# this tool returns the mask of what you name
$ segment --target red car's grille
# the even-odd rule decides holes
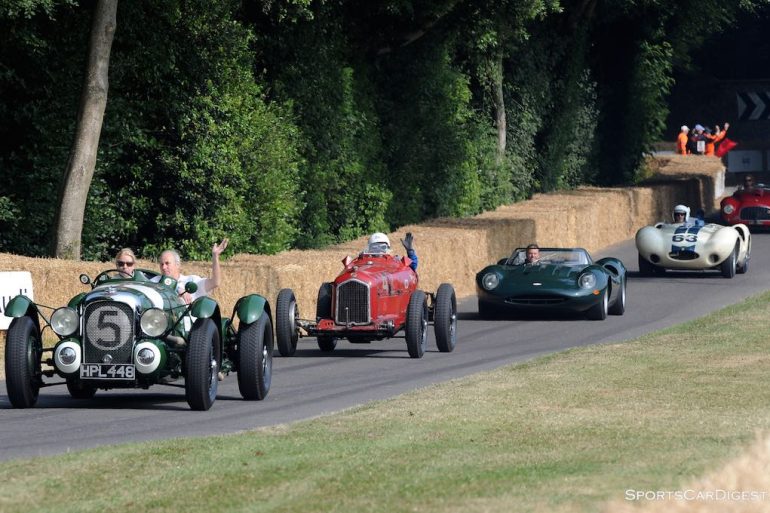
[[[368,285],[357,280],[349,280],[337,286],[335,317],[335,321],[339,324],[368,324],[371,322],[370,315],[370,307],[369,303],[370,295]]]
[[[743,207],[740,212],[740,219],[748,221],[763,220],[770,220],[770,210],[766,207]]]

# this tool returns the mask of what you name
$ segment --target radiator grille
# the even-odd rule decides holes
[[[553,305],[563,303],[566,299],[566,297],[554,295],[543,295],[539,296],[516,296],[505,298],[506,303],[517,305]]]
[[[84,314],[85,324],[83,355],[84,363],[102,363],[104,355],[109,354],[112,358],[112,363],[131,363],[134,334],[134,313],[131,307],[123,303],[111,301],[98,301],[87,306]]]
[[[701,257],[699,254],[693,251],[683,251],[681,252],[673,252],[669,253],[669,257],[674,260],[684,261],[691,260],[696,260]]]
[[[770,210],[766,207],[743,207],[740,212],[740,219],[749,221],[756,220],[770,220]]]
[[[349,280],[337,286],[337,298],[335,319],[338,324],[366,324],[370,323],[370,308],[369,301],[370,297],[368,285],[356,280]]]

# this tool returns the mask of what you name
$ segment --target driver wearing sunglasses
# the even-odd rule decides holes
[[[123,248],[116,254],[115,261],[116,269],[121,272],[129,276],[133,276],[136,263],[136,258],[133,251],[129,248]]]

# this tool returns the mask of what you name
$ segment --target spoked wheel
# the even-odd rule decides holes
[[[621,280],[620,289],[617,297],[614,304],[609,308],[608,313],[612,315],[623,315],[625,311],[626,299],[626,293],[627,283],[625,279]]]
[[[408,304],[406,324],[406,340],[408,352],[411,358],[421,358],[427,348],[428,305],[426,296],[424,292],[420,290],[416,290],[412,295]]]
[[[605,290],[602,294],[602,296],[599,302],[588,310],[587,315],[589,319],[594,320],[605,320],[607,316],[608,312],[608,290]]]
[[[440,352],[452,352],[456,345],[457,314],[456,297],[455,292],[451,284],[444,283],[439,286],[436,296],[436,302],[434,308],[434,328],[437,346]]]
[[[12,405],[17,408],[28,408],[34,406],[38,398],[42,378],[41,365],[42,344],[39,330],[34,321],[28,316],[13,319],[7,332],[5,354],[5,372],[8,397]]]
[[[298,322],[299,314],[295,296],[292,290],[287,288],[279,291],[276,306],[276,325],[278,349],[281,355],[285,357],[292,356],[296,350],[298,339]]]
[[[68,379],[66,385],[69,393],[72,398],[77,399],[90,399],[94,397],[97,389],[92,386],[83,384],[82,382]]]
[[[217,393],[219,364],[218,359],[219,333],[213,319],[196,319],[190,334],[189,347],[186,356],[186,366],[185,385],[186,399],[192,410],[207,411],[215,401]]]
[[[247,400],[263,400],[267,395],[271,386],[273,346],[273,333],[270,318],[264,311],[259,319],[253,323],[239,328],[239,362],[237,375],[239,390],[243,398]]]

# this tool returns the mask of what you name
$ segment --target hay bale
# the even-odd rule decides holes
[[[572,191],[535,195],[531,200],[504,206],[471,218],[431,220],[419,225],[405,226],[389,235],[394,254],[406,254],[399,242],[408,231],[414,234],[419,263],[420,288],[433,293],[442,282],[452,283],[460,297],[475,294],[475,272],[509,254],[513,248],[535,242],[542,246],[580,246],[592,252],[632,237],[640,227],[669,218],[672,206],[680,202],[710,211],[718,204],[717,191],[723,190],[724,169],[719,159],[672,155],[655,159],[655,173],[638,188],[607,188],[585,187]],[[353,241],[318,250],[293,250],[274,255],[237,254],[222,262],[222,284],[212,295],[220,304],[224,316],[231,316],[236,300],[245,295],[255,293],[265,296],[273,307],[279,290],[286,287],[294,289],[302,318],[314,318],[317,293],[321,283],[333,280],[342,269],[341,261],[346,255],[355,256],[366,246],[366,236]],[[92,277],[99,272],[112,267],[112,262],[78,262],[47,258],[34,258],[0,253],[0,271],[31,271],[36,302],[55,307],[63,305],[72,297],[88,288],[79,282],[78,275],[85,272]],[[183,274],[210,275],[211,262],[182,262]],[[157,264],[148,260],[138,260],[138,268],[157,269]]]

